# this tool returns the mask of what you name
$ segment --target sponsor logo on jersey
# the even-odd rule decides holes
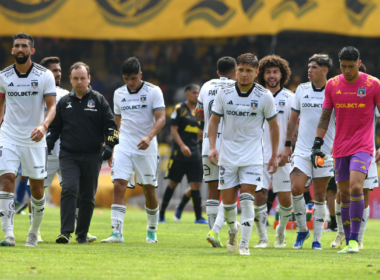
[[[145,96],[141,96],[140,99],[141,102],[146,102],[147,101],[147,97]]]
[[[9,87],[13,87],[14,85],[12,81],[8,86]]]
[[[8,92],[8,96],[33,96],[38,95],[38,92],[36,91],[27,91],[25,92]]]
[[[322,104],[312,103],[302,103],[302,107],[306,107],[317,108],[322,108]]]
[[[67,102],[67,107],[65,108],[72,108],[71,102]]]
[[[142,105],[141,107],[142,109],[146,109],[147,107],[147,105]]]
[[[31,87],[35,89],[38,88],[38,81],[31,81]]]
[[[339,108],[351,109],[358,108],[365,108],[366,104],[350,103],[338,103],[334,105],[336,106],[334,107]]]
[[[261,181],[261,178],[259,177],[255,180],[259,182]]]
[[[337,94],[341,94],[341,91],[339,90],[335,93]]]
[[[231,105],[233,105],[233,101],[231,100],[226,104]]]
[[[359,87],[358,89],[357,96],[361,97],[361,98],[366,96],[366,88],[364,87]]]
[[[308,95],[305,95],[304,98],[309,98]]]
[[[253,109],[257,109],[258,107],[258,101],[256,100],[251,100],[251,105],[249,106]]]
[[[238,116],[256,116],[257,114],[258,113],[249,112],[235,111],[227,110],[226,113],[227,115]]]
[[[284,114],[284,111],[280,110],[282,111],[278,111],[278,114]]]
[[[87,107],[91,108],[95,108],[95,101],[92,99],[90,99],[87,104]]]
[[[146,109],[147,107],[147,105],[129,105],[127,106],[123,106],[122,105],[121,110],[126,110],[141,109]],[[171,118],[172,118],[172,119],[176,117],[176,115],[175,111],[174,111]],[[173,114],[175,113],[175,115],[173,118]]]
[[[375,179],[373,183],[378,183],[378,179]]]
[[[124,98],[120,101],[122,102],[126,102],[126,99]]]
[[[364,166],[359,167],[364,170],[366,170],[366,167]]]
[[[280,100],[282,101],[279,101],[279,106],[281,107],[285,107],[285,103],[286,104],[284,100]]]

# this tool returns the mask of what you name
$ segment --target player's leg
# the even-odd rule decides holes
[[[219,167],[211,164],[208,157],[202,157],[203,167],[203,172],[205,184],[206,182],[208,186],[208,197],[206,203],[206,211],[208,219],[209,230],[212,230],[217,218],[219,208],[223,207],[219,205],[220,193],[218,187]],[[222,219],[224,224],[224,216],[219,218]],[[221,226],[223,225],[218,224],[217,227]]]
[[[146,199],[146,203],[145,207],[146,211],[148,224],[147,227],[147,231],[146,242],[149,243],[157,243],[157,237],[156,233],[157,229],[159,213],[158,199],[155,190],[156,187],[152,185],[143,185],[143,192]]]
[[[238,241],[238,235],[240,231],[240,225],[237,221],[237,207],[238,189],[237,185],[239,184],[238,175],[238,167],[220,166],[219,179],[219,189],[221,192],[224,210],[224,214],[227,225],[229,228],[228,232],[229,236],[227,243],[227,250],[230,252],[236,252],[239,246]]]
[[[165,190],[162,200],[160,214],[159,218],[159,222],[165,222],[165,213],[166,209],[169,204],[172,197],[174,193],[175,189],[178,185],[178,183],[172,180],[170,180],[168,185],[166,189]]]
[[[190,200],[191,196],[191,189],[192,188],[188,187],[182,196],[180,203],[175,207],[175,210],[174,217],[173,217],[175,222],[180,222],[181,220],[181,216],[184,209],[187,204]]]
[[[310,236],[309,230],[306,225],[306,206],[304,198],[304,192],[305,186],[308,180],[312,175],[312,168],[310,160],[303,158],[299,156],[294,156],[292,159],[292,167],[290,175],[291,187],[292,199],[292,203],[299,231],[295,242],[293,246],[294,249],[301,249],[305,240]]]
[[[202,202],[200,190],[202,182],[203,174],[203,167],[201,157],[200,159],[193,162],[186,163],[185,173],[189,182],[191,190],[191,197],[195,214],[195,223],[203,224],[207,224],[207,220],[202,217]]]
[[[320,177],[318,178],[313,178],[314,186],[314,206],[313,217],[314,237],[312,245],[312,249],[322,250],[321,243],[321,238],[324,227],[326,212],[326,192],[327,186],[330,180],[330,177]]]
[[[324,231],[337,231],[337,225],[335,211],[335,203],[337,191],[336,181],[334,175],[330,180],[328,184],[327,191],[327,204],[330,214],[330,222],[326,230]]]
[[[269,216],[269,213],[277,196],[277,195],[278,194],[273,192],[273,188],[270,188],[268,191],[267,208],[267,213]],[[269,225],[267,222],[267,226]]]
[[[16,189],[15,211],[15,214],[20,214],[22,210],[23,210],[28,206],[28,202],[24,202],[24,197],[26,192],[27,192],[29,197],[30,197],[30,188],[27,187],[28,179],[28,178],[21,175],[22,174],[21,169],[21,165],[18,172],[18,174],[20,177],[20,179]]]
[[[134,175],[134,170],[132,160],[132,158],[120,150],[115,147],[112,168],[111,174],[112,174],[111,178],[114,183],[114,187],[113,200],[111,207],[111,217],[112,231],[111,235],[107,238],[102,240],[101,243],[124,243],[123,230],[124,220],[126,209],[124,195],[128,185],[128,183]]]
[[[341,214],[341,193],[338,187],[337,190],[337,191],[335,203],[335,214],[337,225],[337,234],[334,240],[331,244],[331,248],[335,249],[339,249],[345,240],[345,235],[343,227],[342,219]]]
[[[217,207],[217,213],[215,221],[211,229],[208,234],[206,239],[212,246],[213,247],[223,247],[223,246],[220,240],[219,233],[224,224],[225,220],[224,213],[224,205],[222,201],[221,201],[219,205]],[[207,184],[209,184],[209,189],[210,189],[210,185],[215,185],[216,189],[217,187],[218,196],[220,196],[220,192],[218,189],[219,180],[215,182],[211,182]],[[216,198],[216,192],[213,196],[209,196],[209,198]],[[209,210],[208,214],[213,212]],[[210,217],[209,219],[209,228],[210,226]],[[206,212],[207,210],[207,205],[206,207]],[[212,189],[214,187],[212,186],[211,186]]]

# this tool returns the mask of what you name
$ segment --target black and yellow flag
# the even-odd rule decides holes
[[[92,39],[158,40],[171,39],[237,36],[262,34],[273,35],[285,30],[293,30],[331,33],[354,36],[376,37],[380,35],[380,19],[377,15],[380,11],[380,0],[26,0],[0,0],[0,36],[10,36],[19,32],[24,32],[35,36]]]

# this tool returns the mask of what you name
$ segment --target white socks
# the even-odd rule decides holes
[[[14,198],[14,194],[9,192],[0,191],[0,209],[1,225],[6,237],[9,236],[14,237],[13,229],[14,227],[14,217],[15,213]]]
[[[237,207],[236,209],[237,203],[233,203],[235,204],[224,204],[223,206],[224,210],[224,214],[226,222],[230,230],[230,233],[236,233],[237,229],[238,229],[237,226],[236,219],[237,221]]]
[[[220,202],[220,205],[218,207],[218,212],[217,217],[215,221],[214,225],[212,229],[215,233],[216,234],[218,235],[220,231],[223,226],[225,221],[224,212],[224,206],[223,202]]]
[[[320,202],[314,201],[313,223],[314,231],[314,238],[313,242],[319,242],[320,244],[325,221],[326,204],[325,200],[324,202]]]
[[[359,241],[363,241],[363,239],[366,228],[367,223],[369,219],[370,208],[369,204],[368,207],[364,209],[362,220],[359,233],[358,238]]]
[[[31,221],[31,226],[29,232],[30,233],[34,233],[32,234],[38,235],[39,230],[44,214],[45,204],[46,200],[45,199],[45,194],[42,199],[38,200],[31,196],[31,210],[32,214]]]
[[[279,223],[277,228],[277,232],[280,234],[284,234],[286,229],[286,226],[292,214],[292,206],[291,206],[288,208],[279,205]]]
[[[299,232],[305,232],[307,231],[306,220],[306,207],[303,193],[302,195],[298,196],[293,196],[292,194],[292,201],[294,212],[299,229]]]
[[[253,202],[254,204],[254,197],[250,194],[246,193],[242,193],[241,195],[240,193],[241,216],[241,239],[240,246],[238,247],[244,248],[248,248],[250,236],[251,236],[252,228],[255,214],[254,209]]]
[[[206,202],[206,211],[208,218],[208,222],[209,230],[211,230],[212,229],[217,217],[219,204],[219,201],[217,200],[208,199]]]
[[[111,206],[111,219],[112,229],[113,233],[117,233],[121,238],[123,235],[123,230],[124,218],[126,210],[126,206],[123,205],[113,204]]]
[[[344,233],[342,220],[341,217],[341,206],[339,203],[338,205],[335,199],[335,212],[336,220],[339,234],[340,233]],[[364,217],[364,212],[363,215]]]
[[[159,207],[158,207],[155,209],[150,209],[145,206],[147,217],[148,223],[147,227],[147,231],[154,232],[156,232],[158,224],[159,214]]]
[[[261,241],[262,240],[268,241],[267,236],[267,206],[266,204],[262,206],[254,206],[254,214],[255,219],[254,220],[256,227],[256,231]]]

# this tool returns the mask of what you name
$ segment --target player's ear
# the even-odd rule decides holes
[[[32,48],[31,50],[31,54],[32,56],[35,52],[36,51],[35,48]]]
[[[140,71],[140,79],[142,79],[143,75],[142,71],[141,73]]]
[[[91,79],[91,75],[88,75],[89,82]]]
[[[216,72],[219,77],[220,75],[218,69]]]

